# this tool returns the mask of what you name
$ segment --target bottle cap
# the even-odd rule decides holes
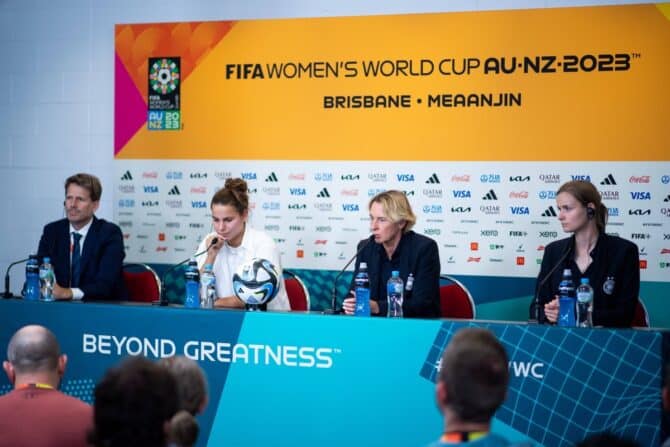
[[[44,263],[50,263],[50,257],[44,257],[43,260]]]
[[[367,263],[365,262],[361,262],[360,265],[360,269],[367,269]]]
[[[212,271],[213,269],[213,265],[214,264],[208,263],[204,265],[204,270],[207,271]]]
[[[395,270],[393,271],[392,272],[392,277],[396,278],[399,277],[399,271]]]
[[[589,284],[589,278],[584,277],[583,278],[582,277],[580,281],[581,283],[582,284]]]

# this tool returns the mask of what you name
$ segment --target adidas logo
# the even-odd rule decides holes
[[[440,184],[439,178],[438,177],[436,173],[433,173],[426,181],[425,183],[430,184]]]
[[[133,180],[133,178],[130,172],[131,171],[127,171],[122,175],[121,180]]]
[[[270,172],[272,173],[265,179],[265,182],[277,182],[278,180],[278,178],[274,172]]]
[[[612,174],[611,173],[603,179],[600,183],[602,185],[617,185],[617,184]]]
[[[557,215],[556,211],[554,210],[553,206],[549,206],[541,215],[543,217],[556,217]]]
[[[327,189],[328,188],[323,188],[317,195],[318,198],[330,198],[330,195]]]
[[[664,200],[664,202],[670,202],[670,193]]]
[[[180,191],[177,186],[178,185],[175,185],[169,190],[168,195],[180,195]]]
[[[484,200],[498,200],[498,199],[494,191],[494,190],[491,189],[490,191],[485,194],[482,198]]]

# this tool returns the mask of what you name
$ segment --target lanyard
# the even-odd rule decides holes
[[[446,443],[459,443],[473,441],[483,437],[489,433],[480,431],[474,432],[450,432],[444,433],[441,438],[441,442]]]
[[[42,383],[27,383],[25,384],[21,384],[15,387],[17,390],[21,390],[33,388],[40,389],[54,389],[54,387],[50,385]]]

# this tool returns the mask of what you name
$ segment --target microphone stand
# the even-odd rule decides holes
[[[535,318],[529,320],[529,323],[533,323],[542,324],[541,317],[540,301],[539,292],[542,287],[549,279],[559,266],[563,265],[565,260],[572,250],[572,243],[570,243],[565,251],[559,260],[537,285],[533,302],[535,307]]]
[[[159,305],[164,307],[169,305],[169,301],[165,292],[165,281],[164,281],[167,276],[167,274],[173,271],[180,266],[190,261],[190,259],[195,258],[205,253],[213,246],[218,242],[218,238],[214,237],[206,249],[182,261],[177,264],[172,266],[166,270],[163,274],[161,279],[161,283],[160,298],[158,302]]]
[[[17,261],[16,261],[10,264],[7,268],[4,280],[4,288],[5,286],[4,293],[1,295],[6,299],[13,298],[14,296],[10,291],[10,278],[9,274],[11,267],[18,264],[23,263],[29,260],[31,258],[28,258]]]
[[[331,308],[323,311],[324,314],[334,315],[342,312],[341,309],[337,309],[337,282],[341,277],[349,266],[358,256],[368,244],[372,241],[372,237],[368,237],[362,245],[357,251],[355,255],[348,261],[344,267],[336,276],[334,281],[332,290],[331,295]]]

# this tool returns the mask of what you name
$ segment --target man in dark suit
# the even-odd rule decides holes
[[[80,173],[68,178],[65,183],[65,196],[64,206],[68,217],[45,225],[37,253],[41,262],[44,257],[49,257],[54,268],[56,278],[53,293],[57,300],[128,299],[122,276],[122,264],[125,256],[122,233],[117,225],[95,217],[102,191],[102,187],[98,178],[92,175]]]

